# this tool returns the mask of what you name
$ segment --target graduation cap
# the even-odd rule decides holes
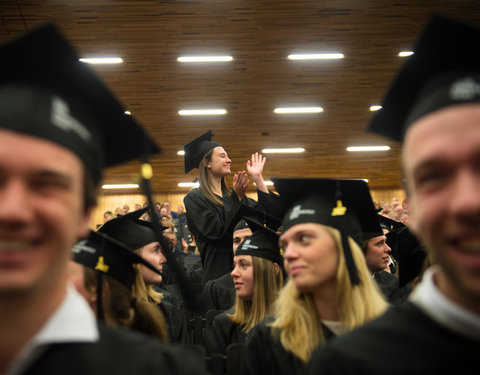
[[[211,140],[212,136],[212,131],[210,130],[205,133],[197,138],[193,140],[184,146],[184,160],[185,174],[198,167],[201,161],[208,152],[218,146],[222,146],[219,143]]]
[[[249,226],[246,220],[245,219],[241,219],[236,225],[233,230],[233,232],[235,232],[239,230],[245,229],[249,229]]]
[[[281,227],[282,221],[276,217],[271,215],[265,211],[257,208],[256,207],[252,207],[242,203],[240,210],[240,214],[248,225],[252,222],[260,223],[265,227],[269,228],[275,232]]]
[[[402,223],[398,221],[392,219],[383,215],[378,215],[378,218],[381,228],[384,229],[388,230],[389,232],[395,230],[405,227],[406,226]]]
[[[136,276],[136,272],[133,265],[138,264],[144,265],[158,274],[162,273],[147,261],[140,256],[134,253],[133,250],[127,247],[122,243],[101,232],[90,231],[88,238],[80,241],[75,244],[72,250],[74,254],[72,260],[94,270],[101,272],[117,280],[129,289],[135,284]]]
[[[347,267],[352,285],[358,284],[359,280],[347,239],[349,235],[361,248],[365,235],[373,234],[382,235],[382,231],[377,218],[377,214],[374,207],[367,184],[362,180],[336,179],[312,178],[279,179],[275,178],[273,181],[276,189],[288,209],[283,219],[283,231],[287,231],[292,226],[303,223],[315,223],[333,227],[339,230],[342,236],[342,241]]]
[[[397,140],[402,141],[409,126],[421,117],[444,107],[467,103],[480,102],[480,50],[477,46],[480,42],[480,28],[472,26],[437,15],[432,17],[413,47],[414,54],[407,58],[390,87],[382,102],[382,109],[375,114],[367,129],[375,133]]]
[[[427,253],[422,245],[415,235],[413,235],[406,225],[386,234],[387,241],[392,250],[392,255],[398,261],[399,282],[400,288],[411,281],[421,274]]]
[[[144,154],[159,152],[159,149],[147,134],[131,116],[125,114],[125,109],[101,80],[88,65],[79,61],[79,57],[73,47],[52,24],[46,24],[0,46],[0,93],[0,128],[6,129],[52,141],[68,149],[78,156],[92,176],[96,184],[100,182],[102,169],[138,158]]]
[[[141,209],[108,221],[101,226],[97,231],[104,233],[122,243],[133,250],[138,249],[148,244],[159,241],[159,240],[150,223],[139,219],[148,209],[147,207]],[[162,229],[166,229],[165,227],[161,227]]]
[[[235,256],[242,255],[249,255],[263,258],[278,264],[283,268],[283,258],[279,246],[279,235],[272,229],[253,218],[246,217],[245,219],[253,233],[240,244],[236,251]]]

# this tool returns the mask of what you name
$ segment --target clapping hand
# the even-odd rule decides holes
[[[234,175],[233,180],[233,188],[239,199],[241,201],[242,199],[245,195],[248,185],[250,181],[246,172],[244,171],[239,171]]]

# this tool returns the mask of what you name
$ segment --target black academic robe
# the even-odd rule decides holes
[[[147,375],[158,374],[207,374],[204,363],[201,358],[178,346],[164,345],[159,340],[135,332],[109,327],[99,324],[100,341],[93,343],[64,343],[52,345],[36,360],[31,364],[23,374],[28,375],[62,374],[77,375],[102,375],[109,374],[122,375],[143,374]]]
[[[393,305],[397,305],[402,303],[407,300],[410,293],[411,289],[410,285],[406,285],[402,287],[399,286],[399,278],[398,276],[385,271],[375,272],[374,279],[388,302]]]
[[[267,325],[273,321],[273,317],[268,317],[249,332],[245,345],[244,356],[244,363],[241,370],[242,375],[296,375],[304,373],[306,366],[304,362],[292,353],[285,350],[280,341],[279,332]],[[326,339],[328,340],[334,335],[329,329],[322,325]]]
[[[315,351],[308,366],[308,374],[343,374],[393,375],[418,374],[426,375],[451,374],[469,374],[478,373],[478,361],[480,350],[480,340],[473,340],[457,333],[437,323],[411,302],[407,301],[403,305],[393,307],[380,317],[373,321],[347,334],[337,337],[326,346]]]
[[[216,316],[209,327],[206,327],[203,338],[203,344],[208,355],[216,353],[226,354],[227,348],[232,343],[243,344],[246,338],[246,334],[238,324],[232,322],[230,318],[226,315],[233,312],[231,309]]]
[[[167,324],[169,340],[172,343],[191,344],[191,339],[189,334],[186,316],[184,309],[178,308],[173,304],[163,300],[159,305],[159,306],[165,318]]]
[[[203,268],[202,279],[202,286],[209,280],[213,280],[232,270],[233,260],[233,252],[232,248],[233,240],[233,229],[241,217],[240,210],[242,203],[249,206],[253,207],[257,206],[257,202],[245,196],[241,203],[233,190],[230,194],[224,194],[222,198],[223,204],[217,205],[204,196],[199,189],[193,189],[184,197],[184,203],[186,208],[188,228],[193,234],[201,256],[201,260]],[[271,200],[276,198],[271,194],[263,194],[261,199]]]
[[[205,311],[210,310],[228,310],[234,305],[235,301],[236,293],[234,285],[233,279],[230,273],[228,273],[214,280],[209,280],[205,285],[203,292],[203,300],[205,304]]]

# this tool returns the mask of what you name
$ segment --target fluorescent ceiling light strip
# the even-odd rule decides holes
[[[339,59],[343,59],[344,55],[341,53],[317,53],[313,54],[292,54],[288,55],[288,59],[293,60],[318,60]]]
[[[177,58],[178,63],[179,62],[228,62],[233,60],[233,56],[224,55],[226,56],[181,56]]]
[[[228,112],[224,109],[206,109],[202,110],[180,110],[178,111],[179,115],[185,116],[200,115],[223,115],[227,113]]]
[[[139,188],[139,185],[137,184],[104,184],[106,185],[102,185],[102,189],[117,189],[134,188]]]
[[[346,150],[350,152],[357,152],[376,151],[386,151],[390,150],[390,147],[388,146],[350,146],[352,147],[347,147],[347,149]]]
[[[372,111],[377,111],[383,108],[381,107],[383,106],[377,105],[372,105],[374,106],[370,106],[369,110]]]
[[[114,64],[123,63],[123,59],[119,57],[100,57],[98,58],[80,58],[79,60],[82,62],[92,64]]]
[[[262,153],[268,154],[266,153],[300,153],[305,151],[305,149],[303,148],[275,148],[271,149],[264,149],[263,148]]]
[[[177,184],[179,185],[177,186],[182,187],[199,187],[199,183],[197,182],[193,183],[195,182],[182,182]]]
[[[296,113],[318,113],[323,112],[323,108],[321,107],[280,107],[274,109],[274,112],[279,114]]]
[[[183,150],[179,150],[178,152],[177,150],[177,155],[181,155],[181,156],[185,155],[185,151]]]
[[[264,183],[266,186],[272,186],[274,185],[272,181],[268,180],[265,180]],[[256,185],[255,181],[254,184]]]
[[[398,55],[400,57],[407,57],[412,55],[415,53],[412,51],[401,51],[403,52],[399,52]]]
[[[125,114],[130,115],[131,115],[131,111],[128,111],[128,110],[124,112]]]

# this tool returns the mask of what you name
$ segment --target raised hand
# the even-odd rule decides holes
[[[248,160],[246,165],[248,173],[249,173],[254,181],[259,177],[261,177],[263,173],[263,170],[266,160],[262,155],[257,152],[251,156],[251,160]]]

